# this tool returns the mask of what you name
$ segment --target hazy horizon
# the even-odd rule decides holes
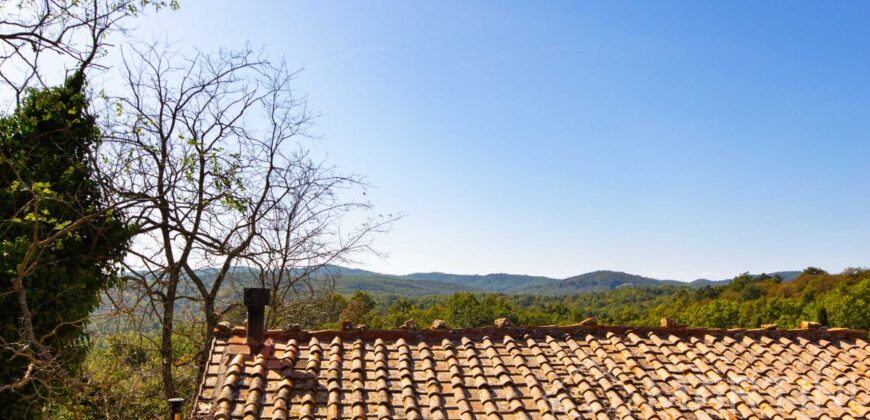
[[[413,271],[400,273],[392,272],[384,272],[368,269],[362,266],[352,264],[348,265],[337,264],[339,266],[350,269],[355,269],[368,271],[383,275],[394,276],[409,276],[415,274],[423,274],[436,273],[452,275],[473,276],[481,276],[502,274],[513,275],[524,275],[534,277],[543,277],[561,280],[576,276],[600,271],[619,272],[651,278],[658,280],[672,280],[688,282],[696,280],[711,280],[715,281],[724,280],[729,280],[748,271],[741,271],[734,274],[716,278],[705,277],[701,277],[690,279],[679,279],[650,276],[618,269],[598,269],[566,275],[560,275],[556,276],[552,275],[517,272],[506,272],[502,271],[488,272],[451,272],[440,270]],[[764,274],[771,274],[785,272],[799,272],[809,267],[820,268],[833,274],[841,272],[843,270],[827,270],[823,267],[811,266],[798,268],[775,270],[766,270],[748,273],[753,275]],[[862,268],[866,266],[850,266],[856,268]]]

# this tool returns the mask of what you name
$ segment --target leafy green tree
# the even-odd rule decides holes
[[[822,301],[826,308],[831,308],[828,314],[831,322],[831,326],[857,328],[865,329],[870,328],[870,302],[849,292],[847,288],[839,288],[835,291],[825,296]]]
[[[707,304],[701,305],[695,313],[690,317],[692,325],[719,328],[726,328],[738,325],[739,317],[739,305],[735,302],[724,300],[716,300]]]
[[[476,327],[486,325],[488,321],[492,321],[487,315],[484,310],[485,309],[475,295],[465,292],[461,292],[451,295],[446,301],[447,321],[450,326],[457,327]]]
[[[715,288],[712,286],[708,285],[698,289],[694,291],[695,298],[699,300],[708,299],[714,299],[718,297],[719,292],[719,288]]]
[[[740,296],[740,300],[745,301],[752,300],[760,298],[763,294],[763,290],[756,284],[749,284],[742,290]]]
[[[74,378],[86,351],[85,329],[89,314],[100,304],[100,292],[116,283],[115,264],[123,257],[132,232],[104,202],[87,157],[100,136],[93,116],[87,112],[88,100],[84,92],[85,82],[82,73],[75,73],[63,86],[39,91],[32,90],[13,114],[0,120],[0,256],[0,334],[3,344],[0,348],[0,404],[8,418],[36,417],[39,406],[31,398],[65,392],[66,386],[58,383]]]
[[[391,304],[380,319],[380,322],[372,327],[385,328],[394,328],[409,319],[414,319],[419,322],[425,322],[424,320],[414,318],[413,313],[419,307],[410,300],[404,297],[401,297]]]
[[[478,326],[489,324],[499,318],[508,318],[516,322],[516,311],[513,305],[505,295],[499,294],[488,294],[479,297],[479,300],[482,310],[483,319],[479,321]],[[565,308],[565,314],[569,311]]]
[[[350,322],[354,324],[365,322],[369,314],[375,307],[374,299],[368,293],[360,291],[355,291],[347,302],[347,303],[340,316],[340,320]]]

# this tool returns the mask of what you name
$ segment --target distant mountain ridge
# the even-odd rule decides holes
[[[653,287],[666,285],[697,287],[726,284],[732,280],[714,280],[700,279],[690,282],[656,279],[623,272],[608,270],[600,270],[562,279],[540,276],[501,273],[468,275],[437,272],[417,273],[402,275],[386,274],[360,269],[331,265],[322,269],[324,273],[341,276],[342,280],[338,284],[339,291],[348,292],[356,290],[412,296],[431,294],[448,294],[462,291],[478,293],[484,292],[514,294],[547,295],[568,295],[577,293],[606,291],[624,287]],[[801,271],[781,271],[768,274],[778,275],[785,280],[790,280],[798,276]]]
[[[465,285],[476,288],[484,289],[491,292],[504,293],[516,293],[517,290],[525,289],[531,287],[546,287],[551,285],[555,282],[559,282],[562,280],[540,276],[520,275],[500,273],[481,275],[463,275],[434,272],[432,273],[416,273],[400,276],[403,278],[418,280],[436,281],[446,283],[453,283]]]

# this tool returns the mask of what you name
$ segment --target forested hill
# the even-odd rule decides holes
[[[516,293],[520,290],[524,290],[531,287],[551,288],[562,280],[546,277],[500,273],[481,275],[467,275],[451,274],[436,272],[431,273],[416,273],[400,276],[403,278],[417,281],[421,280],[446,283],[452,283],[474,288],[483,289],[491,292],[506,293]]]
[[[649,287],[669,284],[676,285],[686,285],[686,283],[672,280],[660,280],[622,272],[601,270],[567,278],[567,279],[546,285],[525,287],[519,292],[523,294],[546,295],[568,295],[583,292],[593,292],[606,291],[624,287]]]
[[[383,274],[370,271],[330,265],[324,268],[322,272],[342,277],[338,287],[339,292],[365,291],[373,293],[386,293],[409,296],[448,294],[460,291],[544,295],[552,296],[613,290],[624,287],[651,287],[667,285],[698,287],[726,284],[731,280],[712,280],[700,279],[689,283],[673,280],[661,280],[617,271],[601,270],[562,279],[548,277],[501,273],[481,275],[470,275],[435,272],[400,275]],[[795,278],[801,272],[797,271],[783,271],[769,274],[787,280]]]
[[[419,325],[427,325],[436,319],[446,320],[452,327],[477,327],[491,325],[495,319],[504,317],[520,325],[572,324],[592,316],[604,324],[655,326],[664,316],[684,325],[698,327],[730,328],[734,327],[755,328],[765,324],[776,324],[782,328],[795,328],[803,320],[818,321],[821,325],[865,329],[870,328],[870,269],[848,269],[839,274],[830,274],[811,267],[795,278],[786,281],[779,276],[744,274],[725,284],[696,287],[662,285],[658,286],[620,287],[606,291],[557,295],[524,295],[459,293],[412,298],[355,292],[346,298],[341,297],[341,318],[375,328],[394,328],[408,319],[415,319]],[[607,276],[591,273],[581,280],[595,283],[602,287],[610,287]],[[636,283],[644,280],[633,278]]]
[[[728,284],[731,280],[713,280],[699,279],[692,282],[656,279],[618,271],[601,270],[561,279],[539,276],[500,273],[480,275],[471,275],[434,272],[399,275],[383,274],[361,269],[344,267],[335,265],[328,265],[317,270],[314,275],[340,279],[335,284],[337,292],[347,294],[356,291],[363,291],[375,294],[387,294],[407,296],[419,296],[449,294],[460,292],[553,296],[572,295],[580,293],[608,291],[628,287],[687,286],[695,288]],[[245,284],[247,278],[253,278],[255,270],[245,267],[236,267],[231,270],[233,277]],[[768,274],[789,281],[800,275],[800,271],[782,271]],[[206,269],[197,270],[201,273],[208,287],[217,270]],[[300,269],[295,274],[300,274],[306,271]]]

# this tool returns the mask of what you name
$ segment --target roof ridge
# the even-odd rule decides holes
[[[813,338],[846,337],[863,338],[867,337],[867,330],[835,327],[831,328],[824,327],[810,328],[779,329],[775,327],[753,328],[718,328],[671,326],[633,326],[578,323],[567,325],[518,326],[426,329],[385,329],[381,330],[361,328],[314,330],[304,330],[296,328],[286,329],[270,329],[265,331],[265,337],[287,339],[291,338],[304,339],[315,337],[321,340],[331,340],[337,337],[343,340],[360,338],[366,340],[373,340],[377,338],[392,339],[425,339],[438,340],[446,338],[467,336],[501,338],[508,334],[520,337],[524,334],[538,335],[559,334],[579,332],[595,332],[601,335],[614,334],[624,334],[628,332],[666,334],[678,336],[690,336],[709,335],[726,336],[746,334],[759,335]],[[221,336],[245,336],[246,330],[244,326],[237,326],[231,329],[216,330],[215,334]]]

